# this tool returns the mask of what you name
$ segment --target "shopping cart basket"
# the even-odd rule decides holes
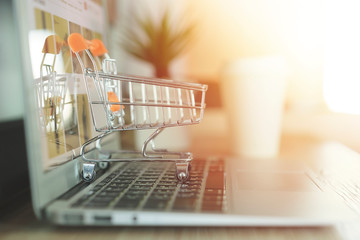
[[[113,162],[117,161],[128,162],[136,161],[147,162],[166,162],[171,161],[175,162],[177,180],[184,181],[189,178],[189,170],[192,154],[188,152],[174,152],[163,149],[156,149],[155,145],[153,140],[167,127],[185,126],[200,123],[203,117],[205,106],[205,94],[207,90],[207,85],[175,81],[171,80],[129,75],[117,74],[115,60],[109,58],[104,50],[103,70],[99,71],[94,56],[96,51],[89,52],[91,48],[96,47],[96,43],[85,40],[79,33],[69,35],[68,42],[80,64],[83,74],[93,124],[96,131],[100,134],[84,143],[79,151],[84,161],[82,177],[86,181],[92,181],[95,176],[95,166],[97,162]],[[145,140],[140,151],[132,150],[106,150],[102,146],[101,141],[110,134],[117,131],[136,130],[144,129],[156,129],[153,133]],[[80,52],[88,56],[91,62],[91,67],[86,68]],[[89,145],[95,143],[97,154],[86,149]],[[152,148],[148,150],[149,142]]]

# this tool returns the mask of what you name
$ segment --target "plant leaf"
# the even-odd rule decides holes
[[[158,24],[154,22],[150,15],[143,17],[135,16],[135,26],[132,28],[126,28],[123,30],[122,43],[125,51],[137,58],[152,63],[157,68],[168,68],[170,62],[184,52],[188,45],[192,37],[194,30],[194,24],[178,24],[181,26],[177,27],[170,23],[170,12],[167,8],[162,15]]]

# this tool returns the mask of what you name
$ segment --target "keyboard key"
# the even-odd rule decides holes
[[[171,194],[175,192],[175,188],[173,189],[157,189],[157,188],[153,190],[153,193],[160,193],[167,194]]]
[[[120,195],[121,192],[111,192],[103,191],[99,193],[98,196],[101,197],[114,197],[114,198]]]
[[[151,199],[149,199],[146,203],[143,208],[146,209],[161,210],[165,209],[168,203],[168,200]]]
[[[154,193],[150,195],[149,198],[151,200],[167,200],[167,201],[171,199],[172,195],[173,194],[160,194]]]
[[[130,189],[133,190],[142,190],[146,191],[150,189],[150,187],[146,185],[132,185]]]
[[[144,196],[148,194],[149,193],[149,189],[145,190],[139,190],[129,189],[126,193],[125,195],[135,195]]]
[[[174,203],[173,208],[175,210],[179,210],[190,211],[195,209],[195,205],[196,199],[192,198],[176,198]]]
[[[199,194],[201,190],[202,189],[179,189],[178,194],[180,193],[185,194],[193,193],[194,194]]]
[[[129,201],[136,200],[141,200],[143,199],[145,195],[138,195],[140,194],[135,195],[131,194],[127,194],[123,196],[120,201],[124,201],[131,200]]]
[[[201,185],[197,184],[192,185],[190,184],[182,184],[181,186],[180,184],[180,189],[201,189]]]
[[[197,199],[199,196],[199,194],[193,192],[187,193],[183,193],[179,192],[177,195],[177,198],[188,198]]]
[[[173,181],[165,180],[162,179],[158,184],[158,185],[162,185],[175,186],[177,185],[177,182]]]
[[[122,177],[118,177],[114,179],[114,182],[118,182],[131,181],[135,179],[137,177],[133,176],[120,176]]]
[[[155,189],[158,190],[175,190],[176,186],[166,185],[157,185]]]
[[[172,182],[176,184],[177,184],[177,180],[174,176],[173,178],[169,177],[163,177],[161,180],[161,181]]]
[[[145,176],[141,176],[140,180],[141,179],[143,181],[149,181],[153,182],[157,181],[158,177],[151,177]]]
[[[107,182],[105,181],[103,181],[99,183],[95,186],[97,187],[101,187],[107,184]]]
[[[205,189],[204,194],[205,195],[223,195],[223,189]]]
[[[102,179],[102,183],[106,183],[110,182],[113,178],[112,178],[108,176],[109,177],[106,177],[103,181]]]
[[[130,185],[128,184],[113,182],[114,183],[110,183],[107,188],[104,189],[107,189],[109,187],[118,189],[119,188],[126,188]]]
[[[144,186],[150,186],[154,185],[154,182],[144,181],[136,181],[133,186],[135,185]]]
[[[191,181],[187,181],[186,184],[191,185],[201,185],[202,184],[202,180],[189,180]]]
[[[189,181],[191,182],[195,181],[199,181],[202,182],[203,177],[201,176],[196,176],[190,175],[190,177]]]
[[[124,188],[112,187],[109,186],[107,187],[103,190],[101,191],[108,192],[120,192],[124,190]]]
[[[116,179],[118,180],[111,183],[114,184],[114,183],[121,184],[127,184],[127,185],[133,182],[133,180],[127,180],[129,179],[125,180],[121,179]]]
[[[224,172],[209,172],[206,182],[206,189],[223,189],[224,187]]]

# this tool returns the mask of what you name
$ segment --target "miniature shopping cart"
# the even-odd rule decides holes
[[[97,42],[84,40],[80,34],[71,34],[68,40],[70,47],[77,57],[82,69],[94,128],[100,134],[82,145],[80,153],[84,161],[82,176],[85,181],[91,181],[95,176],[95,166],[97,162],[113,162],[117,161],[130,162],[135,161],[148,162],[163,162],[172,161],[176,163],[176,175],[179,181],[184,181],[189,178],[189,168],[192,158],[192,154],[188,152],[174,152],[163,149],[157,149],[153,140],[167,127],[182,126],[196,124],[202,120],[205,106],[205,94],[207,90],[207,85],[189,83],[163,79],[117,74],[115,60],[109,58],[101,41]],[[153,133],[145,140],[140,151],[132,150],[105,150],[102,143],[107,135],[117,131],[138,130],[155,129]],[[102,71],[98,70],[97,56],[104,54]],[[84,59],[87,55],[91,67],[86,67]],[[95,146],[94,151],[87,151],[89,145]],[[152,150],[147,150],[150,143]],[[104,51],[96,51],[100,47]]]

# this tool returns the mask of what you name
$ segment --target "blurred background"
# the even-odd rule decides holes
[[[120,72],[153,76],[155,72],[151,64],[138,59],[123,48],[123,29],[137,29],[139,25],[136,19],[140,17],[146,20],[149,15],[155,21],[159,22],[164,12],[170,12],[172,29],[178,29],[184,21],[194,26],[192,36],[184,52],[174,59],[170,65],[170,77],[179,80],[205,83],[210,86],[206,100],[207,104],[203,123],[190,129],[191,146],[198,145],[198,139],[218,139],[220,149],[212,149],[215,151],[227,148],[227,136],[230,131],[223,106],[221,92],[222,81],[221,76],[223,67],[228,63],[238,58],[257,57],[272,55],[283,56],[287,59],[288,72],[282,131],[283,135],[297,135],[315,138],[337,140],[359,151],[360,147],[360,126],[360,96],[357,92],[360,88],[360,30],[358,26],[360,19],[360,2],[348,0],[331,0],[327,1],[317,0],[199,0],[195,1],[187,0],[180,1],[170,0],[123,0],[115,1],[109,0],[109,45],[114,57],[118,59]]]
[[[109,17],[108,46],[111,57],[117,58],[119,72],[141,75],[154,76],[156,72],[151,63],[141,60],[126,50],[124,30],[140,31],[139,19],[145,19],[157,23],[161,22],[164,13],[168,13],[169,29],[174,31],[188,26],[192,27],[191,35],[183,50],[172,59],[167,66],[169,71],[168,77],[182,81],[199,82],[208,84],[209,88],[206,99],[207,105],[203,122],[195,126],[191,126],[185,138],[190,147],[199,148],[207,146],[198,139],[217,140],[219,149],[209,149],[209,151],[226,151],[229,128],[223,104],[221,72],[226,64],[238,58],[257,57],[272,55],[283,56],[287,59],[288,72],[282,131],[283,135],[292,135],[340,141],[360,152],[360,96],[358,92],[360,88],[360,29],[357,25],[360,21],[360,2],[349,0],[231,0],[181,0],[107,0]],[[23,115],[21,92],[8,89],[21,89],[21,74],[18,70],[19,50],[9,47],[17,40],[10,0],[2,1],[0,26],[2,32],[8,35],[1,34],[0,57],[0,120],[4,122],[21,120]],[[139,31],[140,39],[144,37]]]
[[[164,142],[183,143],[182,147],[194,151],[221,154],[229,154],[229,134],[232,130],[229,126],[223,100],[226,93],[221,75],[225,65],[239,58],[270,56],[281,56],[286,58],[288,69],[285,100],[281,131],[283,136],[294,136],[309,139],[322,139],[338,141],[360,152],[360,86],[360,3],[354,0],[197,0],[107,0],[108,12],[108,30],[107,43],[111,57],[117,59],[119,72],[139,75],[154,76],[160,75],[181,81],[207,83],[209,87],[206,98],[207,105],[204,118],[201,124],[182,129],[172,128],[168,136],[164,135]],[[12,0],[0,1],[0,147],[2,155],[2,169],[6,173],[0,175],[0,184],[11,179],[19,185],[28,186],[23,123],[24,115],[22,93],[21,59],[16,28],[16,18]],[[146,39],[146,31],[156,32],[151,26],[162,26],[164,31],[157,37],[178,40],[176,46],[172,48],[160,41],[146,51],[156,50],[162,58],[155,60],[141,56],[132,47]],[[15,194],[16,189],[0,185],[0,195]]]

